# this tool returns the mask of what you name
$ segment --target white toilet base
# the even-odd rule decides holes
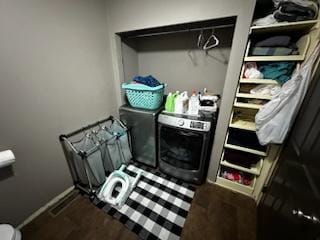
[[[7,224],[0,224],[0,239],[3,240],[21,240],[21,234],[19,230],[13,228],[11,225]]]

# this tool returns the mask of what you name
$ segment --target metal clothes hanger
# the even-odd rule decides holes
[[[210,36],[205,43],[202,48],[203,50],[207,51],[219,45],[220,41],[219,40],[215,35],[214,33],[214,29],[212,29],[212,32]],[[214,40],[212,44],[209,43],[213,40]]]
[[[197,44],[198,48],[202,49],[203,48],[204,34],[203,36],[204,32],[202,28],[200,31],[200,35],[199,33],[198,38]]]

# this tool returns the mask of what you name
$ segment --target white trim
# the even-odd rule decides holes
[[[70,193],[76,187],[72,186],[71,186],[63,192],[58,195],[51,200],[43,206],[33,213],[28,217],[19,225],[18,224],[17,229],[20,229],[29,223],[37,217],[44,212],[50,207],[59,201]]]
[[[215,184],[215,181],[210,180],[212,179],[207,178],[207,182],[211,184]]]

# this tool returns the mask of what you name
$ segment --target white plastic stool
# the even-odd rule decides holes
[[[119,170],[116,170],[110,174],[106,181],[101,188],[98,197],[100,200],[106,202],[119,209],[124,205],[130,194],[140,178],[143,173],[142,169],[139,173],[138,171],[136,177],[132,180],[131,180],[129,175],[123,172],[126,167],[125,165],[122,165]],[[117,196],[113,198],[112,193],[116,190],[119,192]]]

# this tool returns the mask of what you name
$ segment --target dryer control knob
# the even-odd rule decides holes
[[[178,124],[179,126],[183,126],[184,124],[184,120],[180,119],[179,121],[178,119]]]

